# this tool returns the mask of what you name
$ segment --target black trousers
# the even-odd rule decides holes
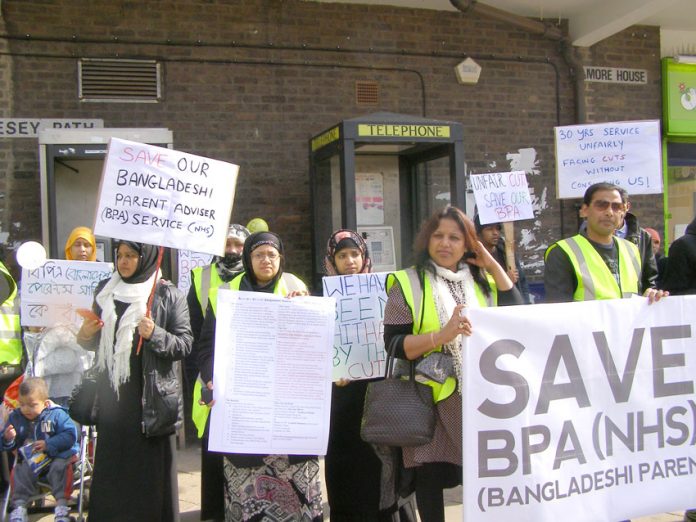
[[[462,467],[447,463],[436,462],[424,464],[416,468],[416,501],[421,522],[445,522],[444,497],[443,490],[462,484]]]

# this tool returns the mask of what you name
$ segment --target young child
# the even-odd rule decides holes
[[[24,379],[19,388],[19,406],[10,415],[2,433],[2,450],[19,450],[14,468],[13,490],[12,494],[13,510],[10,515],[10,522],[26,522],[28,518],[26,505],[30,497],[35,494],[39,476],[49,483],[56,502],[54,514],[56,522],[69,522],[69,509],[67,505],[66,490],[71,491],[67,483],[71,457],[78,453],[77,430],[66,410],[56,405],[48,399],[48,390],[44,380],[36,377]],[[48,459],[48,465],[37,472],[36,468]]]

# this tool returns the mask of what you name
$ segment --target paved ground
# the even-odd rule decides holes
[[[200,518],[200,448],[194,445],[179,452],[178,459],[179,476],[178,474],[181,522],[198,522]],[[446,516],[447,522],[462,522],[461,495],[461,488],[456,488],[447,492],[446,497]],[[683,512],[666,513],[632,520],[634,522],[681,522],[683,518]],[[37,513],[30,516],[30,522],[49,522],[53,520],[53,513]],[[325,516],[326,521],[330,520],[330,516]],[[328,506],[325,506],[325,512],[328,513]]]

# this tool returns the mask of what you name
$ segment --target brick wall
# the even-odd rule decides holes
[[[261,0],[192,2],[184,1],[141,2],[96,0],[90,2],[3,0],[6,32],[22,38],[0,41],[11,49],[15,92],[12,116],[55,118],[102,118],[106,127],[167,127],[174,131],[175,148],[241,165],[234,216],[240,222],[262,215],[287,243],[289,269],[307,276],[311,268],[307,140],[340,120],[381,110],[459,121],[465,125],[465,150],[468,172],[506,171],[517,158],[532,158],[533,165],[528,176],[539,211],[536,221],[517,225],[524,259],[535,278],[540,276],[542,250],[561,235],[559,203],[555,200],[553,125],[575,122],[573,79],[556,43],[475,14],[397,8],[385,6]],[[164,65],[164,100],[157,104],[80,103],[77,98],[76,60],[80,57],[158,58]],[[17,179],[11,196],[18,201],[9,218],[20,224],[15,237],[23,240],[40,236],[36,143],[14,143],[12,167],[0,155],[0,167]],[[645,38],[633,38],[630,30],[597,45],[583,58],[595,65],[629,66],[659,71],[659,31],[647,27]],[[658,118],[660,85],[652,80],[649,86],[633,88],[645,103],[625,101],[625,88],[610,86],[604,92],[593,86],[587,92],[588,112],[596,120]],[[478,85],[459,86],[452,68],[469,54],[483,67]],[[357,80],[373,80],[380,84],[380,104],[374,108],[357,106],[353,89]],[[564,233],[572,232],[572,203],[567,203]],[[0,139],[0,154],[8,144]]]
[[[661,119],[662,114],[661,95],[661,80],[659,34],[659,27],[633,26],[599,43],[583,52],[583,61],[588,65],[604,67],[620,67],[647,70],[648,86],[590,82],[586,83],[587,122],[592,123],[645,119],[650,120]],[[632,212],[637,215],[642,226],[656,228],[664,238],[664,222],[662,196],[635,196],[631,198]]]
[[[13,158],[11,142],[4,140],[0,140],[0,254],[2,261],[6,260],[6,251],[11,250],[6,248],[9,238],[10,227],[9,214],[9,196],[13,191]],[[9,48],[8,42],[0,38],[0,76],[0,117],[9,117],[12,113],[13,102],[12,61],[6,54]],[[0,33],[5,33],[5,22],[0,9]]]

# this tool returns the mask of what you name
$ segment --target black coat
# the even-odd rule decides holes
[[[178,361],[186,357],[191,350],[192,340],[188,309],[185,297],[172,283],[162,280],[158,282],[151,309],[151,314],[155,327],[151,338],[142,342],[142,370],[143,376],[142,427],[146,436],[151,437],[173,433],[181,426],[184,416],[182,391],[178,376]],[[100,335],[96,335],[89,343],[84,343],[85,348],[94,350],[98,346]],[[102,280],[95,290],[95,298],[109,280]],[[93,307],[96,314],[101,316],[101,309],[95,300]]]
[[[662,286],[666,290],[675,295],[696,294],[696,218],[694,218],[691,223],[687,226],[685,235],[674,241],[670,246]]]
[[[642,268],[640,294],[644,293],[647,288],[656,288],[656,282],[658,274],[657,263],[652,247],[652,239],[649,233],[640,226],[636,216],[629,212],[627,212],[624,219],[627,225],[627,231],[625,239],[633,243],[638,247],[641,257]]]

